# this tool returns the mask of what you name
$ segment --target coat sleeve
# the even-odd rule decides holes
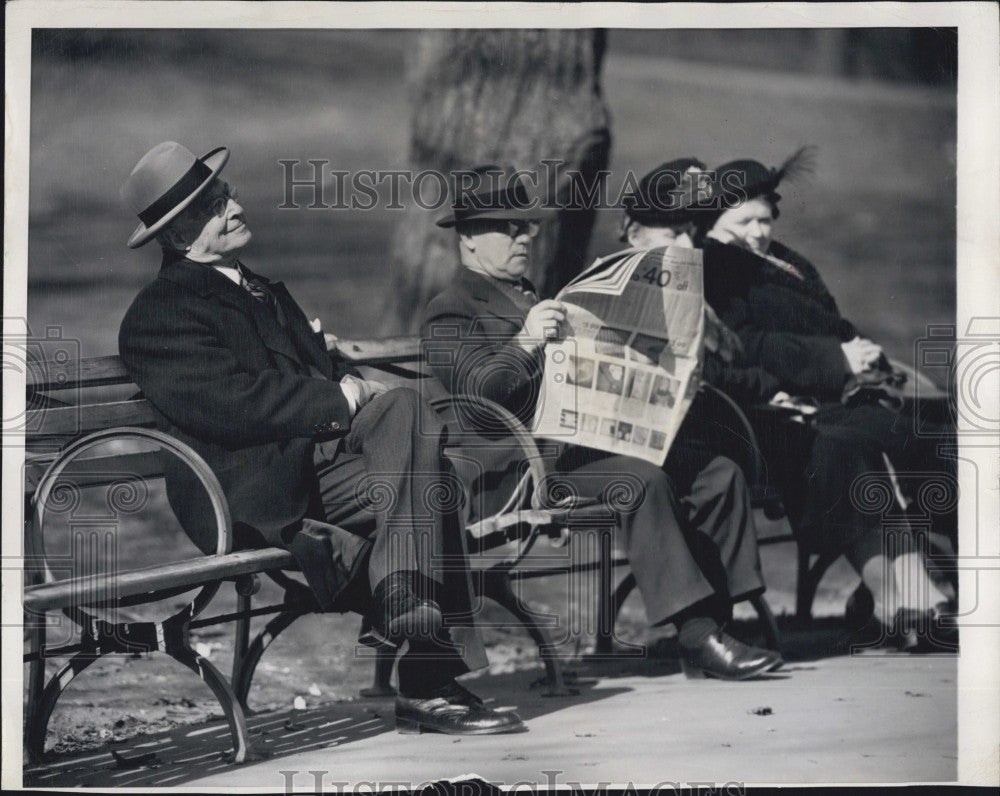
[[[777,378],[784,389],[797,394],[816,395],[840,395],[849,373],[847,362],[838,337],[833,335],[810,335],[764,330],[754,323],[753,315],[747,302],[741,298],[733,298],[720,316],[740,338],[744,346],[745,359]]]
[[[166,297],[144,299],[141,295],[127,312],[119,333],[119,351],[125,366],[149,400],[179,428],[196,437],[224,445],[244,446],[295,438],[323,438],[346,434],[350,427],[350,407],[338,383],[326,379],[290,374],[272,368],[250,373],[219,337],[210,314],[191,304]]]
[[[703,364],[702,375],[705,381],[722,390],[738,403],[743,404],[767,403],[782,389],[780,380],[772,374],[759,367],[752,366],[746,367],[729,364],[717,355],[706,352]]]
[[[541,351],[531,354],[513,340],[514,334],[503,333],[495,336],[482,326],[476,317],[462,310],[432,302],[424,313],[420,334],[425,341],[434,341],[435,354],[428,354],[428,366],[449,393],[474,395],[491,400],[519,415],[534,407],[544,363]]]

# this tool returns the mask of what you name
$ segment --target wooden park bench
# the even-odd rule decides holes
[[[258,662],[270,643],[297,618],[317,608],[289,552],[278,548],[233,551],[230,512],[215,476],[200,457],[186,445],[152,428],[153,413],[116,356],[80,360],[43,347],[28,361],[24,484],[26,528],[24,608],[28,689],[25,741],[30,758],[43,760],[47,724],[59,698],[72,679],[105,655],[160,651],[179,661],[202,677],[220,703],[233,737],[233,762],[244,762],[252,752],[246,728],[247,698]],[[501,510],[468,526],[469,536],[480,551],[504,544],[514,552],[480,559],[474,581],[480,594],[496,601],[523,624],[539,647],[551,694],[568,694],[559,659],[546,631],[557,618],[531,611],[510,587],[516,580],[588,571],[599,575],[597,653],[610,652],[617,608],[634,585],[630,575],[614,589],[612,569],[628,562],[604,543],[593,560],[527,556],[537,539],[547,536],[558,544],[567,542],[567,527],[609,529],[615,518],[606,506],[546,502],[545,490],[534,488],[546,478],[545,464],[529,434],[503,409],[491,403],[488,408],[514,435],[524,451],[524,477]],[[196,473],[205,489],[205,505],[217,530],[215,553],[162,564],[142,560],[135,566],[122,566],[113,549],[101,562],[94,560],[94,545],[114,545],[114,525],[117,514],[146,512],[150,485],[163,479],[163,456],[174,456]],[[379,378],[394,385],[427,381],[418,337],[338,341],[338,353],[356,366],[380,371]],[[229,679],[191,646],[190,630],[234,622],[235,633],[232,670]],[[59,611],[74,624],[74,642],[47,645],[48,615]],[[191,594],[164,619],[133,618],[130,609]],[[85,489],[104,489],[107,510],[102,514],[73,515]],[[237,597],[235,611],[202,616],[224,583],[233,583]],[[283,589],[283,599],[274,605],[252,605],[264,573]],[[393,656],[379,654],[371,695],[388,694]],[[753,600],[770,646],[779,645],[775,620],[763,598]],[[68,525],[69,546],[54,548],[44,529],[58,521]],[[445,396],[439,386],[434,405],[442,412],[476,399]],[[67,664],[45,682],[45,660],[68,656]],[[250,636],[252,618],[275,614],[253,640]],[[740,434],[753,434],[739,410],[732,404]],[[761,540],[765,542],[791,540],[790,535]]]

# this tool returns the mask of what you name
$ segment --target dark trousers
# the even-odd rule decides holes
[[[555,468],[561,480],[582,497],[598,497],[613,509],[621,541],[643,599],[649,621],[653,626],[665,623],[693,604],[708,600],[717,619],[724,620],[731,611],[731,595],[744,595],[764,589],[745,480],[739,468],[730,460],[718,456],[692,475],[687,493],[680,498],[666,471],[640,459],[571,446],[558,458]]]
[[[898,476],[897,484],[913,501],[912,519],[954,540],[957,533],[955,506],[945,497],[928,507],[922,486],[938,479],[938,495],[947,495],[953,488],[955,460],[937,456],[936,445],[947,442],[947,436],[915,436],[912,410],[893,411],[875,403],[846,407],[838,403],[823,405],[810,425],[764,416],[758,428],[770,479],[778,484],[795,528],[813,551],[843,553],[858,571],[873,556],[885,553],[891,555],[916,548],[908,524],[899,521],[903,511],[897,505],[883,455],[887,456]]]
[[[399,664],[401,687],[432,665],[434,678],[445,680],[487,664],[482,643],[471,624],[472,594],[465,552],[464,528],[459,515],[463,499],[461,486],[442,452],[445,431],[437,416],[412,389],[393,389],[360,408],[347,435],[342,440],[318,445],[315,460],[326,521],[373,540],[367,567],[368,589],[354,590],[362,599],[370,597],[370,591],[391,572],[408,571],[419,573],[430,587],[441,608],[451,637],[451,645],[417,649],[412,645]]]

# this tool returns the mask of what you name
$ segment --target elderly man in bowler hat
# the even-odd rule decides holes
[[[780,654],[746,645],[721,630],[731,611],[732,601],[763,590],[745,483],[736,464],[716,456],[679,492],[665,471],[643,460],[565,444],[558,453],[554,470],[582,496],[609,498],[625,477],[637,476],[642,483],[641,498],[620,512],[619,530],[652,626],[672,623],[678,628],[684,668],[688,676],[744,680],[780,665]],[[472,170],[480,187],[456,196],[452,214],[436,223],[456,229],[461,265],[451,286],[432,300],[422,314],[422,336],[440,346],[452,345],[451,356],[437,356],[429,363],[444,387],[454,394],[475,394],[499,403],[529,425],[538,399],[546,344],[565,335],[565,306],[557,300],[540,300],[524,275],[530,265],[531,241],[539,230],[539,219],[522,181],[487,179],[501,169],[485,165]],[[742,580],[734,583],[721,559],[719,548],[726,548],[726,557]]]
[[[487,662],[476,630],[444,620],[470,616],[471,592],[464,556],[464,530],[456,510],[424,504],[425,497],[453,476],[442,456],[443,426],[415,392],[368,381],[331,359],[322,339],[283,285],[254,273],[239,259],[252,236],[234,187],[220,178],[230,152],[222,146],[199,158],[177,143],[164,141],[142,157],[123,186],[121,195],[141,219],[127,246],[136,248],[155,238],[164,252],[160,273],[138,294],[120,326],[119,349],[126,367],[155,409],[157,426],[193,447],[215,472],[230,504],[237,547],[282,546],[295,554],[319,609],[363,612],[362,644],[409,647],[398,663],[397,729],[401,732],[437,731],[456,734],[491,734],[524,729],[516,714],[493,711],[454,678]],[[187,533],[206,551],[212,545],[190,473],[170,470],[166,474],[169,501]]]

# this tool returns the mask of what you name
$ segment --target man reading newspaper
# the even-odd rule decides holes
[[[745,481],[737,465],[724,457],[688,457],[692,466],[670,473],[647,459],[576,444],[559,443],[555,469],[580,496],[602,498],[618,511],[620,543],[627,553],[652,626],[673,623],[678,629],[684,669],[688,676],[743,680],[781,665],[780,654],[746,645],[722,631],[733,602],[764,590]],[[530,264],[531,241],[540,227],[523,183],[488,178],[501,170],[491,166],[471,170],[480,188],[456,196],[452,213],[437,224],[456,229],[461,265],[450,287],[430,301],[422,316],[422,333],[440,352],[429,365],[449,392],[482,396],[503,405],[530,428],[533,424],[548,349],[572,355],[567,336],[567,306],[559,300],[540,301],[524,275]],[[668,384],[629,385],[630,358],[608,355],[581,358],[572,377],[611,392],[644,389],[647,397],[657,394],[655,408],[685,399]],[[613,413],[590,420],[567,418],[574,431],[586,422],[621,446],[632,446],[642,432]],[[614,501],[612,492],[637,478],[641,486],[627,506]],[[602,346],[625,353],[622,343],[608,335],[600,337]],[[664,429],[646,428],[646,442]]]

